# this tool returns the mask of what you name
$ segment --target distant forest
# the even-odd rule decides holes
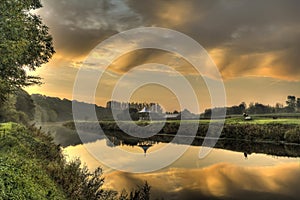
[[[240,103],[239,105],[235,105],[230,107],[226,107],[226,114],[229,115],[240,115],[244,113],[251,114],[266,114],[287,113],[296,113],[296,112],[300,113],[300,98],[296,98],[295,96],[288,95],[286,100],[285,105],[280,103],[276,103],[275,106],[267,105],[262,104],[257,102],[255,103],[249,103],[249,105],[248,105],[244,102]],[[212,109],[206,109],[202,116],[208,119],[211,115],[213,109],[217,114],[219,109],[220,111],[225,108],[214,108]]]
[[[73,120],[72,109],[72,101],[67,99],[61,99],[57,97],[49,97],[44,95],[38,94],[29,95],[26,91],[20,89],[12,95],[10,95],[8,101],[0,106],[0,122],[12,121],[15,122],[20,122],[25,124],[31,121],[40,122],[59,122]],[[300,113],[300,98],[289,95],[285,103],[284,104],[276,103],[275,106],[260,104],[262,103],[251,103],[248,105],[243,102],[241,104],[225,108],[227,111],[227,115],[242,115],[244,112],[251,115],[256,114],[265,114],[288,113]],[[119,109],[118,118],[122,120],[125,112],[129,112],[133,120],[138,120],[138,112],[143,106],[151,108],[151,106],[156,105],[156,107],[160,108],[160,104],[148,103],[129,103],[130,106],[121,108]],[[105,107],[103,107],[91,104],[76,102],[84,106],[94,106],[99,120],[113,120],[113,118],[110,103]],[[186,116],[186,119],[195,118],[200,116],[193,114],[186,110],[180,112],[176,111],[171,112],[167,112],[168,114],[172,113],[179,114],[179,120],[181,116]],[[204,113],[200,114],[201,118],[210,118],[212,109],[206,109]],[[212,108],[217,112],[223,108]],[[86,120],[90,117],[85,115],[82,120]]]

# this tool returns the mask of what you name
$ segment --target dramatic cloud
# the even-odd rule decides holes
[[[44,79],[45,84],[40,87],[33,86],[27,90],[31,93],[39,93],[66,98],[72,98],[73,85],[76,77],[76,73],[92,49],[102,41],[119,32],[138,27],[161,27],[170,28],[182,32],[199,42],[207,51],[217,65],[223,77],[228,99],[228,105],[237,104],[242,101],[251,102],[259,102],[272,105],[276,102],[284,102],[287,95],[300,95],[300,55],[300,13],[298,9],[300,5],[300,0],[266,0],[262,1],[256,0],[192,0],[188,1],[170,0],[143,1],[139,0],[54,0],[50,1],[42,0],[44,7],[38,11],[53,36],[56,53],[51,62],[47,64],[36,72]],[[195,76],[193,68],[186,60],[174,54],[158,50],[149,49],[130,52],[122,56],[110,65],[102,83],[104,87],[99,91],[98,104],[105,105],[110,98],[109,94],[117,80],[133,67],[147,63],[161,63],[172,67],[189,78],[195,86],[203,88],[203,84],[196,81],[202,77]],[[104,57],[115,51],[126,48],[126,39],[121,43],[116,43],[105,53],[100,56]],[[158,65],[151,68],[156,72],[169,73],[160,69],[162,68]],[[209,99],[200,102],[205,108],[210,106]],[[92,68],[98,67],[99,63],[86,63]],[[199,96],[208,96],[199,89]],[[149,91],[149,95],[155,96],[153,92]],[[169,42],[166,40],[158,42]],[[142,38],[146,40],[150,38]]]
[[[44,8],[41,9],[39,13],[50,28],[50,30],[53,35],[55,41],[55,45],[58,51],[71,56],[83,56],[90,51],[93,47],[104,39],[118,32],[143,25],[141,17],[137,14],[122,0],[88,0],[84,1],[80,0],[57,0],[47,1],[43,1]]]
[[[84,57],[96,44],[115,33],[137,27],[146,26],[154,26],[170,28],[183,32],[196,40],[208,50],[220,69],[225,78],[253,75],[260,76],[268,76],[286,79],[298,80],[300,75],[300,59],[298,55],[300,43],[300,14],[298,10],[300,2],[296,0],[268,0],[264,1],[250,0],[233,1],[229,0],[218,0],[206,1],[200,0],[185,1],[175,0],[167,1],[163,0],[151,1],[117,0],[110,1],[104,0],[73,1],[69,0],[55,0],[51,1],[44,1],[44,8],[39,12],[50,27],[53,34],[58,52],[62,52],[68,56]],[[159,61],[164,62],[166,57],[158,55]],[[143,54],[145,58],[150,57]],[[142,63],[137,60],[137,64]],[[128,67],[125,63],[124,68]]]
[[[225,78],[250,75],[278,77],[288,79],[298,80],[300,73],[299,63],[300,63],[299,53],[300,31],[300,14],[297,9],[300,5],[299,1],[292,0],[284,1],[277,0],[257,1],[250,0],[234,1],[219,0],[207,1],[166,1],[160,0],[146,7],[144,2],[130,1],[130,5],[135,9],[137,13],[142,13],[145,21],[150,25],[169,27],[187,34],[198,41],[201,44],[210,52]],[[212,52],[218,52],[221,54],[215,54]]]

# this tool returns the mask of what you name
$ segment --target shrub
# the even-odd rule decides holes
[[[295,143],[300,143],[300,127],[298,127],[300,126],[296,127],[287,131],[286,132],[284,136],[284,138],[286,142]]]
[[[96,200],[118,200],[116,199],[130,200],[149,199],[150,191],[150,187],[146,182],[144,186],[138,188],[131,192],[131,197],[125,191],[120,194],[113,190],[102,189],[104,179],[102,176],[102,169],[98,168],[94,171],[89,171],[87,167],[82,165],[79,159],[70,162],[66,162],[59,145],[54,144],[51,136],[43,133],[38,129],[33,126],[27,128],[17,124],[10,124],[1,124],[0,129],[7,131],[5,139],[0,139],[0,199],[20,199],[70,199],[79,200],[83,199]]]

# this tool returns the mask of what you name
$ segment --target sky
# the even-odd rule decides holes
[[[300,56],[300,14],[299,9],[300,1],[294,0],[212,0],[208,1],[200,0],[181,1],[177,0],[158,0],[154,1],[132,0],[42,0],[43,7],[37,11],[49,29],[53,39],[56,52],[51,61],[32,73],[40,75],[45,83],[41,86],[32,86],[26,89],[30,93],[39,93],[49,96],[72,99],[74,82],[78,71],[83,65],[95,47],[105,40],[116,34],[135,28],[144,27],[158,27],[171,29],[185,34],[200,44],[207,52],[219,71],[223,80],[226,92],[227,106],[238,104],[243,101],[247,103],[256,102],[273,105],[278,102],[284,104],[287,95],[294,95],[300,97]],[[98,84],[95,100],[96,104],[104,106],[111,97],[112,92],[118,80],[132,71],[137,71],[133,76],[141,76],[142,71],[145,78],[162,76],[171,84],[176,87],[176,81],[179,76],[184,76],[190,83],[195,92],[201,110],[212,106],[208,91],[202,76],[195,73],[191,64],[181,57],[170,52],[161,51],[156,49],[143,49],[125,54],[112,62]],[[166,110],[178,109],[179,102],[178,97],[170,88],[151,84],[139,87],[132,95],[130,101],[156,101],[162,104]],[[130,44],[116,42],[111,47],[110,51],[116,51]],[[161,65],[170,66],[182,75],[171,73]],[[139,66],[149,63],[156,63],[147,68],[135,69]],[[127,83],[124,82],[122,91],[126,92]],[[184,96],[188,95],[184,89],[179,92]],[[193,111],[193,106],[185,106]],[[104,67],[94,64],[98,68]],[[90,77],[85,77],[87,81]],[[134,77],[130,80],[134,82]]]

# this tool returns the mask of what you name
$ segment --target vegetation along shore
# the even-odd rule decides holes
[[[150,186],[146,183],[142,186],[138,187],[130,192],[126,192],[125,190],[121,193],[111,190],[103,189],[104,178],[102,173],[102,169],[98,168],[91,172],[86,167],[82,165],[79,159],[67,162],[61,151],[60,145],[54,144],[53,139],[48,135],[43,133],[38,129],[32,126],[28,127],[15,123],[2,123],[0,127],[0,195],[1,199],[57,199],[61,200],[66,199],[91,199],[110,199],[114,200],[121,199],[149,199],[150,193]]]
[[[230,118],[225,120],[225,123],[221,133],[220,138],[224,139],[228,139],[245,140],[255,142],[289,143],[300,144],[300,120],[292,118],[288,119],[278,119],[262,118],[254,119],[250,121],[246,121],[241,118]],[[184,136],[189,136],[191,133],[189,129],[190,127],[194,127],[195,123],[198,124],[198,128],[196,136],[201,138],[206,136],[209,125],[210,120],[189,120],[185,121],[182,121],[183,131],[180,133]],[[179,128],[180,124],[180,120],[172,120],[166,122],[161,129],[158,134],[175,135]],[[112,121],[100,121],[99,124],[104,132],[117,132],[122,133],[122,131],[116,122]],[[126,129],[137,132],[139,131],[139,127],[144,126],[149,124],[151,122],[143,121],[136,122],[122,122]],[[79,126],[87,131],[93,132],[97,133],[97,127],[94,127],[95,123],[83,122],[78,122]],[[64,123],[64,126],[71,129],[75,129],[75,125],[73,121]],[[218,120],[212,120],[211,124],[212,128],[218,124]],[[159,121],[155,121],[151,123],[162,123]],[[138,126],[134,126],[137,124]]]

